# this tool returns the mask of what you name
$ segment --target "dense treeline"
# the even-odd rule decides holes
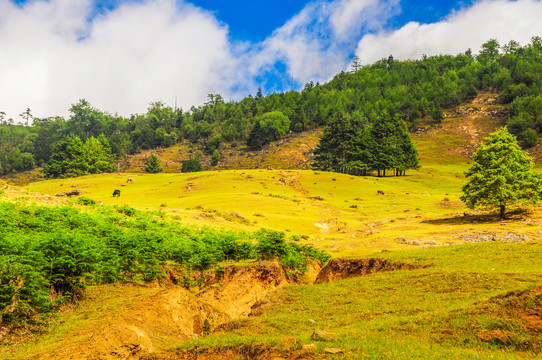
[[[146,113],[133,115],[127,118],[105,113],[93,107],[83,99],[70,108],[70,117],[33,118],[30,109],[21,114],[26,125],[15,125],[0,112],[0,175],[28,169],[48,162],[57,143],[71,136],[77,137],[84,143],[91,137],[98,138],[102,133],[109,142],[111,153],[116,159],[121,159],[123,155],[136,153],[143,149],[165,147],[184,141],[203,144],[208,156],[214,155],[213,163],[217,162],[225,142],[231,142],[232,146],[244,141],[253,149],[258,149],[266,143],[282,136],[288,131],[299,132],[326,125],[332,119],[343,117],[361,120],[374,124],[376,119],[384,117],[399,118],[411,129],[416,128],[424,118],[438,122],[442,119],[442,109],[452,107],[475,97],[480,90],[494,90],[500,93],[499,99],[504,104],[510,104],[509,130],[516,135],[525,148],[537,143],[542,127],[542,38],[534,37],[529,44],[522,46],[513,40],[501,47],[496,40],[488,40],[476,55],[469,50],[462,54],[425,57],[419,60],[395,61],[392,56],[367,66],[361,66],[356,58],[350,72],[342,72],[325,85],[307,83],[302,91],[292,91],[264,96],[260,89],[255,96],[249,96],[237,102],[227,102],[219,95],[210,94],[206,103],[186,111],[166,106],[160,102],[151,103]]]
[[[82,197],[77,202],[93,207],[94,211],[82,211],[70,206],[58,207],[49,207],[0,202],[0,317],[0,328],[39,324],[45,315],[64,302],[81,295],[88,285],[121,282],[146,282],[165,278],[168,265],[201,271],[214,267],[222,261],[276,257],[293,271],[305,271],[312,258],[324,263],[330,258],[324,251],[318,250],[309,245],[303,245],[284,239],[286,234],[262,229],[253,234],[230,232],[217,232],[183,227],[179,222],[162,220],[162,214],[138,211],[128,206],[112,207],[96,206],[93,200]],[[180,285],[188,285],[193,279],[187,275],[184,279],[179,279]]]
[[[367,118],[347,117],[339,115],[328,121],[315,152],[314,167],[318,169],[360,175],[365,175],[370,171],[376,171],[378,176],[386,176],[386,169],[395,169],[395,175],[405,175],[406,169],[415,169],[419,167],[417,153],[406,126],[405,122],[401,120],[399,115],[392,117],[384,111],[371,122]]]

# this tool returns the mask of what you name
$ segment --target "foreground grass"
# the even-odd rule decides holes
[[[291,346],[284,343],[286,337],[294,338],[299,349],[303,344],[316,343],[319,351],[330,347],[343,349],[344,353],[336,358],[357,359],[433,359],[463,358],[498,359],[537,358],[541,356],[542,335],[540,331],[526,331],[526,325],[516,318],[497,317],[494,310],[500,305],[491,299],[498,296],[531,288],[542,283],[542,241],[523,243],[488,243],[379,254],[393,260],[431,266],[423,269],[382,273],[320,285],[289,287],[276,294],[263,308],[263,315],[239,321],[230,332],[220,333],[183,345],[183,347],[205,347],[230,346],[241,343],[262,342],[278,347]],[[339,335],[337,341],[323,342],[314,341],[309,338],[315,329],[323,329]],[[480,333],[497,330],[508,332],[508,339],[492,338],[481,339]],[[532,304],[522,305],[542,308],[542,295],[534,295]]]
[[[172,341],[169,345],[171,350],[154,354],[157,359],[170,358],[183,349],[236,347],[241,344],[262,343],[269,347],[286,350],[299,349],[305,344],[315,344],[318,356],[341,359],[526,359],[542,357],[542,330],[518,315],[525,310],[542,310],[542,240],[514,243],[494,242],[379,253],[373,255],[394,261],[420,265],[420,269],[385,272],[324,284],[286,287],[273,294],[263,303],[260,315],[236,320],[223,330],[185,343]],[[77,341],[78,333],[88,327],[96,327],[127,306],[155,294],[161,288],[101,286],[89,288],[89,296],[74,309],[60,314],[51,331],[38,342],[0,351],[1,359],[25,359],[53,353],[58,349]],[[335,341],[314,341],[309,338],[316,329],[326,330],[339,336]],[[344,353],[330,356],[323,351],[327,348],[340,348]],[[515,296],[523,291],[536,288],[540,290],[526,297]]]

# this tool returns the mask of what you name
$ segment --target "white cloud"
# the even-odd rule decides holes
[[[260,84],[256,81],[275,74],[286,89],[288,83],[303,84],[309,81],[326,81],[339,72],[348,68],[354,48],[366,64],[393,54],[397,59],[418,58],[423,54],[458,53],[470,47],[476,53],[481,44],[491,38],[496,38],[503,44],[512,38],[525,45],[533,35],[542,35],[542,23],[537,20],[542,11],[542,2],[537,0],[486,0],[450,15],[441,22],[430,24],[410,23],[395,31],[385,31],[387,22],[400,11],[399,0],[318,0],[308,3],[304,9],[271,34],[266,40],[255,44],[230,39],[227,25],[218,22],[214,15],[183,0],[119,0],[124,4],[96,17],[93,0],[32,0],[21,7],[13,4],[12,0],[0,0],[0,110],[16,120],[28,106],[37,117],[65,115],[72,104],[83,97],[100,110],[126,115],[144,112],[150,102],[161,100],[172,106],[175,100],[185,109],[202,103],[209,93],[220,93],[227,99],[237,99],[253,92]],[[275,68],[285,66],[287,76]]]
[[[540,19],[542,12],[542,2],[537,0],[519,0],[515,1],[497,0],[484,0],[450,15],[442,21],[430,24],[423,24],[412,22],[407,24],[396,31],[365,35],[360,41],[356,53],[361,59],[363,63],[369,64],[381,59],[386,58],[391,54],[397,59],[410,59],[419,58],[423,55],[456,54],[471,48],[474,53],[478,53],[481,45],[488,40],[493,38],[498,40],[501,46],[514,39],[522,44],[527,44],[533,36],[542,35],[542,23]]]
[[[381,1],[375,0],[339,0],[331,2],[319,1],[311,3],[262,43],[255,64],[258,69],[264,69],[268,66],[272,66],[277,60],[285,63],[290,77],[297,83],[305,83],[309,81],[327,81],[334,75],[342,70],[350,57],[352,50],[363,31],[376,31],[381,30],[390,17],[396,13],[398,0]]]
[[[144,111],[150,101],[163,100],[171,104],[178,98],[180,104],[186,108],[205,99],[207,93],[226,91],[229,86],[225,74],[236,63],[230,51],[227,28],[209,13],[186,3],[173,0],[149,0],[142,3],[127,4],[87,22],[92,10],[91,0],[37,0],[19,8],[7,0],[0,0],[0,110],[15,118],[28,107],[38,116],[65,115],[71,104],[83,97],[100,109],[125,115]]]

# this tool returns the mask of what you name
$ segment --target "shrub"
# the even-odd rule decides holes
[[[96,201],[92,199],[83,196],[78,198],[77,198],[76,202],[81,205],[89,206],[92,205],[96,205]]]
[[[216,166],[221,157],[220,152],[219,154],[218,150],[215,150],[212,155],[211,158],[211,162],[213,166]]]
[[[253,235],[260,241],[255,246],[251,240],[252,236],[244,233],[222,232],[184,228],[177,222],[170,222],[159,220],[165,214],[138,211],[129,206],[101,207],[94,208],[95,213],[90,214],[73,207],[48,207],[0,202],[0,297],[0,327],[11,328],[17,324],[24,326],[40,323],[62,303],[81,296],[87,286],[94,284],[113,283],[118,281],[147,282],[166,277],[162,268],[166,262],[181,265],[202,271],[211,268],[221,261],[277,257],[292,269],[304,269],[310,258],[323,259],[325,255],[311,248],[284,241],[284,233],[261,229]],[[190,286],[187,278],[182,281],[185,286]]]
[[[202,171],[202,166],[199,160],[195,159],[191,159],[183,162],[181,171],[184,173],[191,172],[197,172]]]
[[[523,144],[524,148],[530,148],[534,146],[538,143],[538,135],[536,131],[532,129],[528,129],[523,132],[522,131],[521,137]]]

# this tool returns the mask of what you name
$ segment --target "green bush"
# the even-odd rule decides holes
[[[92,199],[82,196],[78,198],[77,198],[76,202],[81,205],[89,206],[92,205],[96,205],[96,201]]]
[[[255,248],[257,256],[261,259],[268,259],[276,257],[287,266],[298,271],[305,272],[310,261],[314,259],[320,262],[321,266],[331,258],[326,252],[315,248],[310,245],[301,245],[295,242],[286,242],[284,233],[263,229],[255,233],[258,242]]]
[[[182,165],[181,171],[184,173],[189,172],[197,172],[202,171],[202,166],[199,160],[197,159],[189,159],[191,160],[184,161]]]
[[[96,207],[94,213],[90,214],[75,207],[50,207],[0,202],[0,308],[0,326],[5,327],[23,326],[37,324],[42,321],[63,302],[82,296],[86,287],[97,284],[114,283],[118,281],[146,282],[163,279],[166,275],[162,269],[165,263],[174,264],[201,271],[209,269],[223,261],[277,257],[292,269],[303,270],[310,258],[326,259],[324,253],[309,247],[285,241],[283,233],[266,230],[261,230],[252,235],[244,233],[198,230],[184,227],[179,223],[160,220],[164,214],[138,211],[128,206]],[[256,245],[251,241],[257,239]]]
[[[522,145],[526,148],[530,148],[534,146],[538,143],[538,135],[536,131],[532,129],[528,129],[524,131],[523,131],[521,135]]]

